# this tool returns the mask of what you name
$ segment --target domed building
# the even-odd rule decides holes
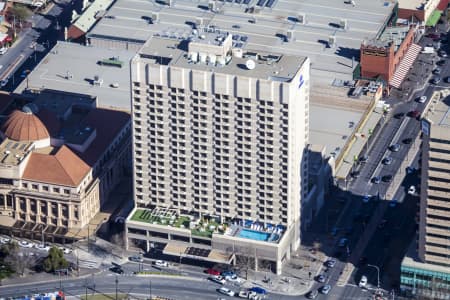
[[[8,138],[15,141],[31,141],[35,142],[35,146],[38,148],[50,146],[50,134],[47,128],[41,120],[36,114],[38,110],[36,106],[28,103],[22,110],[15,110],[10,114],[1,128],[1,132],[4,138]]]
[[[96,108],[81,101],[79,95],[73,96],[54,94],[41,94],[39,99],[11,112],[0,126],[0,231],[0,233],[40,240],[66,242],[82,239],[96,231],[101,223],[108,218],[99,208],[107,199],[108,194],[120,179],[131,159],[131,151],[129,139],[130,125],[129,113]]]

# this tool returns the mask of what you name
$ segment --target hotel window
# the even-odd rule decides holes
[[[60,189],[56,187],[54,187],[53,190],[53,192],[58,193],[60,193]]]
[[[68,189],[64,189],[64,194],[69,195],[70,194],[70,190]]]
[[[38,190],[38,185],[36,184],[32,184],[32,189],[34,190]]]
[[[28,184],[26,183],[22,183],[22,187],[24,188],[28,188]]]

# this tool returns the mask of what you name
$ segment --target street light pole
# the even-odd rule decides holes
[[[115,299],[118,300],[118,278],[116,274],[115,283],[116,286],[115,287]]]
[[[150,278],[149,280],[149,296],[150,300],[152,300],[152,283]]]
[[[369,264],[367,266],[375,268],[377,271],[377,287],[379,291],[380,288],[380,270],[378,266]]]

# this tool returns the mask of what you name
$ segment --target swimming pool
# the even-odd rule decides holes
[[[267,241],[270,235],[270,233],[262,232],[246,229],[241,229],[239,233],[239,237],[244,238],[255,240],[263,241]]]

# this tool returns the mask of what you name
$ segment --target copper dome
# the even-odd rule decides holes
[[[32,111],[26,110],[26,112],[15,110],[10,114],[5,122],[2,127],[2,132],[9,138],[13,140],[20,141],[33,141],[45,139],[50,137],[49,133],[45,126],[42,122]]]

